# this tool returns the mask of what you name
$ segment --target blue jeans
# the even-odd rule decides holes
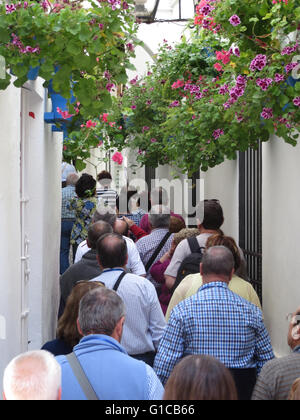
[[[71,234],[74,222],[75,221],[69,220],[62,220],[61,229],[61,236],[60,257],[60,274],[63,274],[69,267],[69,260],[70,244]]]

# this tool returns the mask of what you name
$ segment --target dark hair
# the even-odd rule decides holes
[[[237,392],[235,383],[231,373],[221,362],[212,356],[204,355],[192,355],[184,358],[177,364],[171,374],[165,387],[164,400],[208,400],[212,401],[221,400],[237,400]]]
[[[205,200],[198,205],[196,210],[197,218],[204,228],[208,230],[219,230],[224,222],[224,217],[222,208],[218,200],[212,199],[208,200]]]
[[[102,235],[99,239],[97,243],[97,254],[101,264],[102,268],[107,268],[124,267],[126,263],[128,253],[126,240],[120,235],[116,233]]]
[[[88,198],[94,196],[96,191],[96,181],[91,175],[84,173],[79,179],[76,184],[75,189],[76,193],[79,198]]]
[[[223,276],[229,278],[231,274],[234,267],[234,260],[232,252],[227,248],[223,246],[215,246],[207,249],[204,253],[202,259],[202,275],[209,275],[213,274]]]
[[[91,249],[96,250],[97,242],[100,237],[105,234],[114,232],[113,231],[113,227],[112,229],[111,225],[104,221],[98,221],[90,226],[88,230],[88,242]]]
[[[105,186],[111,185],[110,184],[112,180],[112,177],[110,173],[109,172],[104,170],[98,174],[97,178],[100,184],[101,184]]]
[[[206,249],[207,249],[214,246],[224,246],[229,249],[232,253],[234,258],[234,267],[236,272],[239,268],[241,264],[241,258],[239,249],[235,241],[232,237],[224,236],[223,232],[222,232],[215,235],[210,236],[207,241],[206,244]]]

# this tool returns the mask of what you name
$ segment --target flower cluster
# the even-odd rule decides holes
[[[273,81],[273,79],[271,78],[265,78],[263,79],[259,78],[256,80],[256,84],[264,91],[267,91],[270,86],[272,85]]]
[[[262,54],[259,54],[253,59],[250,65],[250,70],[254,72],[257,71],[261,71],[266,67],[267,63],[267,56]]]
[[[24,45],[16,34],[12,33],[12,39],[11,43],[7,44],[7,48],[14,47],[18,48],[19,52],[22,54],[28,54],[26,53],[33,54],[38,54],[40,53],[40,49],[39,46],[34,47],[28,46],[24,46]]]

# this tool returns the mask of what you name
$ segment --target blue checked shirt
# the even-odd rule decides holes
[[[200,288],[197,294],[181,302],[173,309],[166,329],[160,344],[155,361],[154,368],[162,383],[166,383],[175,365],[185,356],[197,354],[213,355],[229,368],[257,368],[258,373],[266,362],[274,358],[272,347],[268,333],[263,322],[262,312],[254,305],[229,290],[227,284],[222,282],[215,282],[204,285]]]
[[[74,210],[69,210],[67,206],[69,205],[70,201],[71,200],[75,197],[76,197],[75,187],[71,185],[68,186],[62,189],[62,219],[73,219],[75,220],[76,215]]]

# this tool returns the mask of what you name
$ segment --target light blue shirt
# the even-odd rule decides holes
[[[130,355],[137,355],[146,353],[156,351],[166,326],[166,322],[161,308],[155,288],[149,280],[131,273],[127,273],[123,279],[117,291],[118,295],[122,298],[126,309],[125,322],[121,344]],[[102,274],[91,281],[101,281],[108,288],[112,290],[123,269],[116,269],[104,270]]]

